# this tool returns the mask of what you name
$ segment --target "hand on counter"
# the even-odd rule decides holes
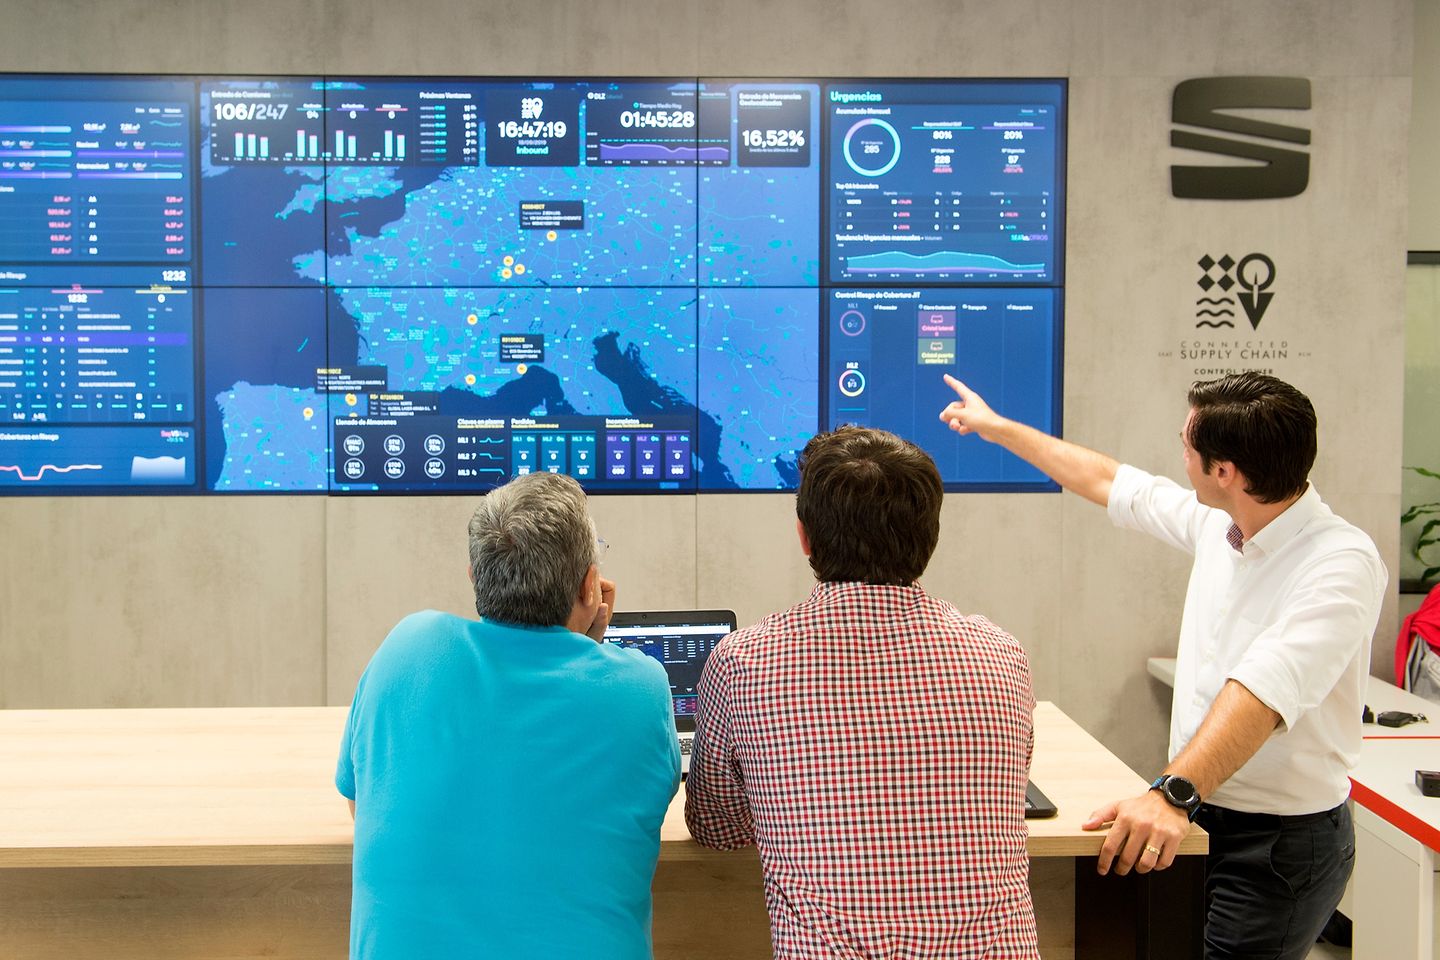
[[[1113,865],[1116,875],[1127,875],[1133,867],[1139,874],[1168,868],[1174,860],[1181,842],[1189,831],[1190,822],[1185,812],[1169,803],[1156,790],[1150,790],[1141,796],[1121,801],[1096,811],[1081,825],[1084,830],[1099,830],[1110,822],[1111,828],[1097,861],[1097,870],[1102,875],[1109,873]]]

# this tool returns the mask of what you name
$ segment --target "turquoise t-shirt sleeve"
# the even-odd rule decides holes
[[[366,675],[362,674],[355,693],[341,740],[335,776],[335,784],[340,794],[350,800],[355,801],[357,796],[354,761],[352,753],[357,717],[361,708],[361,697]]]

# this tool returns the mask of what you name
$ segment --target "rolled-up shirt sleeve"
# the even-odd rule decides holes
[[[1365,550],[1355,549],[1331,553],[1296,573],[1294,589],[1284,598],[1279,615],[1259,632],[1240,661],[1229,672],[1227,677],[1244,685],[1255,697],[1278,714],[1287,730],[1325,699],[1374,630],[1389,573]]]
[[[1107,510],[1113,524],[1121,528],[1139,530],[1193,555],[1201,530],[1213,511],[1199,503],[1194,492],[1180,486],[1168,478],[1150,474],[1129,465],[1120,465],[1112,484]]]
[[[735,849],[754,843],[753,815],[745,795],[743,776],[735,755],[733,721],[729,706],[736,664],[723,640],[708,659],[697,686],[696,732],[686,786],[685,814],[687,825],[694,839],[702,845],[718,849]]]

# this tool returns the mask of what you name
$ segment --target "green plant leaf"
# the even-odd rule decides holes
[[[1419,516],[1426,514],[1440,512],[1440,501],[1430,503],[1414,505],[1401,515],[1401,525],[1412,522]]]
[[[1420,562],[1428,562],[1427,558],[1422,555],[1427,548],[1440,542],[1440,535],[1432,536],[1431,532],[1440,529],[1440,517],[1427,521],[1418,534],[1416,542],[1411,554]]]
[[[1433,471],[1425,468],[1409,466],[1402,467],[1402,469],[1411,471],[1421,475],[1440,480],[1440,472]]]
[[[1440,575],[1440,566],[1434,566],[1428,568],[1423,571],[1420,579],[1426,582],[1430,581]]]

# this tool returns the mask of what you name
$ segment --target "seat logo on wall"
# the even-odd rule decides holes
[[[1171,165],[1171,191],[1176,198],[1232,200],[1270,199],[1297,196],[1305,190],[1309,176],[1309,153],[1278,144],[1310,145],[1309,129],[1237,116],[1224,111],[1263,109],[1309,110],[1312,92],[1308,78],[1242,76],[1187,79],[1178,84],[1173,92],[1171,146],[1255,162],[1215,165]],[[1198,133],[1180,126],[1238,135],[1244,138]]]
[[[1275,295],[1271,290],[1276,274],[1274,262],[1265,254],[1253,251],[1237,261],[1227,253],[1217,259],[1205,254],[1197,263],[1203,272],[1197,282],[1203,294],[1196,301],[1196,328],[1234,328],[1235,306],[1241,307],[1252,328],[1256,329]]]

